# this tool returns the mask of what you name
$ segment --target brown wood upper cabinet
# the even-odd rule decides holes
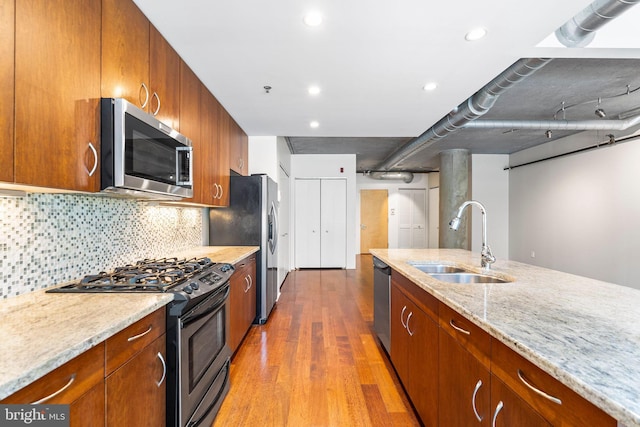
[[[0,104],[0,181],[13,182],[14,178],[13,168],[14,158],[14,73],[15,66],[14,59],[14,38],[15,4],[15,0],[0,0],[0,90],[3,100]]]
[[[99,191],[99,127],[98,112],[100,92],[100,33],[101,9],[99,0],[55,0],[44,2],[36,0],[17,0],[15,5],[15,149],[13,162],[15,173],[13,179],[16,183],[70,190]],[[4,163],[6,154],[3,148],[2,160]],[[10,180],[9,176],[2,172],[3,178]]]
[[[161,121],[175,129],[179,129],[179,106],[180,98],[179,89],[180,59],[178,55],[135,4],[130,0],[103,0],[102,21],[102,84],[101,89],[102,97],[124,98],[135,105],[157,117]]]
[[[241,175],[248,175],[248,138],[246,134],[234,120],[231,121],[231,138],[229,146],[229,168]]]

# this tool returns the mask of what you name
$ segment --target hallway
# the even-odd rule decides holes
[[[373,331],[373,300],[371,255],[362,255],[358,257],[357,270],[300,270],[291,272],[282,287],[282,294],[266,325],[252,327],[232,361],[231,374],[231,389],[222,406],[214,426],[408,426],[419,424],[390,364]]]

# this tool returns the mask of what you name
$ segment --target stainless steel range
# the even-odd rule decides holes
[[[86,276],[78,282],[52,289],[47,292],[106,293],[122,292],[141,293],[165,292],[174,294],[174,301],[167,306],[167,426],[210,426],[229,388],[229,368],[231,352],[226,343],[228,334],[228,311],[229,279],[234,271],[233,265],[223,263],[214,263],[209,258],[185,259],[171,258],[167,259],[143,260],[133,265],[120,266],[112,271]]]

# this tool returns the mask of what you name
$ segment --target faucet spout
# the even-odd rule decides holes
[[[474,200],[470,200],[464,202],[458,209],[456,216],[449,223],[450,228],[455,231],[458,230],[460,223],[462,214],[465,208],[470,205],[475,205],[481,210],[482,216],[482,238],[481,261],[481,268],[490,269],[492,264],[496,261],[487,242],[486,209],[480,202]]]

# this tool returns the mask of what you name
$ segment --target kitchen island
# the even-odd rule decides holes
[[[45,375],[172,301],[174,295],[166,293],[141,294],[137,293],[111,293],[107,294],[85,293],[46,293],[45,289],[0,301],[0,370],[0,400]],[[212,261],[233,263],[257,251],[258,246],[238,247],[198,247],[170,255],[181,257],[199,257],[208,256]]]
[[[488,274],[507,280],[509,283],[466,284],[446,283],[435,279],[411,265],[407,261],[420,261],[453,265],[478,273],[488,273],[480,267],[480,255],[468,251],[452,249],[413,250],[405,249],[375,249],[370,252],[426,292],[451,308],[529,361],[626,426],[640,426],[640,291],[630,288],[507,260],[498,260]]]

